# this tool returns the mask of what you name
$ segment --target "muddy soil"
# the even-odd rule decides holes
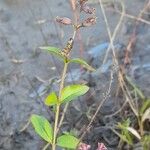
[[[1,0],[0,3],[0,150],[41,150],[45,143],[35,134],[31,126],[28,127],[25,131],[21,132],[20,131],[28,121],[31,113],[42,114],[52,121],[54,116],[49,109],[44,106],[43,101],[46,95],[51,91],[58,88],[57,80],[60,78],[61,64],[56,59],[46,53],[41,51],[38,47],[44,45],[50,45],[59,47],[63,47],[64,43],[69,39],[72,34],[72,27],[61,27],[55,24],[54,20],[55,16],[63,16],[72,17],[73,15],[68,0],[63,0]],[[90,119],[90,116],[85,115],[90,107],[96,108],[96,106],[103,97],[103,93],[107,90],[109,82],[111,66],[112,62],[110,54],[104,66],[101,65],[103,59],[106,51],[106,47],[101,50],[95,48],[110,41],[109,40],[104,20],[98,3],[95,0],[91,5],[97,9],[97,24],[92,27],[81,30],[83,49],[82,57],[87,58],[90,63],[98,69],[95,73],[89,73],[85,71],[78,70],[76,66],[71,67],[68,74],[68,78],[67,82],[86,82],[91,88],[90,92],[79,100],[70,105],[62,130],[65,131],[74,128],[79,132],[81,132],[82,127],[88,123]],[[132,50],[131,65],[127,72],[127,73],[132,79],[142,90],[146,96],[150,96],[150,82],[149,78],[150,72],[150,29],[148,24],[142,22],[138,25],[136,42]],[[115,150],[118,144],[118,137],[113,134],[107,127],[112,125],[122,118],[119,115],[114,117],[105,117],[118,110],[122,103],[121,98],[115,96],[117,85],[117,80],[114,72],[114,79],[110,96],[104,104],[90,132],[86,136],[84,140],[88,143],[93,144],[93,150],[97,142],[104,142],[108,148]],[[121,65],[122,64],[126,47],[135,25],[135,20],[125,17],[115,41],[119,46],[116,50]],[[127,13],[132,15],[137,16],[143,8],[147,0],[125,0],[125,8]],[[112,11],[111,5],[106,7],[107,15],[112,31],[113,31],[117,23],[120,16],[119,14]],[[76,56],[81,55],[79,42],[76,38],[77,42],[74,49],[73,55]],[[150,21],[149,12],[145,13],[143,18]],[[103,72],[100,68],[103,67]],[[91,95],[94,91],[94,95],[90,96]]]

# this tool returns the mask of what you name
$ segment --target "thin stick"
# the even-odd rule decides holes
[[[130,106],[136,117],[137,115],[138,117],[138,112],[135,108],[134,103],[132,101],[132,97],[129,91],[125,82],[122,74],[120,70],[119,72],[118,79],[119,79],[119,83],[124,94],[126,99]]]
[[[126,100],[121,107],[121,108],[112,114],[110,115],[105,116],[107,117],[112,117],[116,115],[121,112],[126,105],[127,104],[127,100]]]
[[[115,63],[118,64],[115,53],[115,48],[113,43],[115,39],[120,27],[123,20],[124,15],[125,11],[124,5],[122,1],[121,3],[122,9],[122,14],[116,27],[112,35],[111,34],[110,28],[108,22],[105,12],[104,7],[102,1],[103,0],[99,0],[99,2],[101,9],[104,19],[106,26],[110,41],[110,43],[105,55],[103,62],[103,64],[106,63],[106,62],[108,55],[109,52],[112,47],[112,50],[115,61]]]
[[[132,50],[132,48],[134,44],[136,41],[136,36],[137,32],[136,34],[137,28],[138,24],[139,26],[139,21],[138,19],[140,18],[142,18],[144,12],[146,11],[150,4],[150,0],[144,5],[144,7],[140,13],[139,14],[137,18],[139,18],[136,20],[134,29],[131,35],[129,42],[127,46],[124,60],[124,64],[127,65],[125,64],[130,64],[131,62],[131,60],[129,56],[131,54]]]
[[[57,130],[57,134],[58,132],[59,131],[64,119],[66,111],[67,111],[69,104],[70,103],[66,103],[66,104],[63,110],[62,116],[61,116],[59,124]]]
[[[128,18],[133,19],[137,21],[139,21],[146,24],[150,25],[150,22],[147,20],[140,18],[137,17],[126,13],[123,15]],[[118,10],[115,11],[118,12],[120,14],[121,14],[123,13]]]
[[[26,130],[30,124],[30,118],[28,121],[19,131],[22,132]]]
[[[47,150],[47,149],[50,145],[50,143],[47,143],[42,150]]]

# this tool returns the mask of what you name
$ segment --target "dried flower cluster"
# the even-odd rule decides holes
[[[79,0],[80,11],[82,11],[86,13],[86,14],[90,14],[91,16],[84,20],[80,25],[80,27],[88,27],[94,25],[96,23],[95,8],[93,8],[89,7],[87,3],[89,1],[87,0]]]
[[[90,14],[91,16],[84,20],[80,23],[76,24],[78,25],[73,24],[73,22],[70,18],[66,17],[61,17],[57,16],[56,19],[57,22],[62,24],[65,25],[73,25],[77,28],[75,29],[78,29],[82,27],[88,27],[94,25],[96,23],[95,8],[93,8],[89,7],[87,3],[89,1],[87,0],[79,0],[78,3],[80,8],[80,12],[82,12],[82,11],[86,13],[86,14]]]
[[[77,30],[82,27],[89,27],[95,24],[96,23],[95,8],[92,8],[87,5],[88,0],[79,0],[78,2],[80,10],[80,12],[84,11],[83,12],[90,15],[89,17],[81,22],[79,22],[76,24],[74,24],[72,20],[70,18],[66,17],[61,17],[57,16],[56,18],[56,22],[57,22],[64,25],[73,25],[74,29]],[[62,52],[63,56],[65,56],[67,60],[69,57],[69,55],[73,45],[73,40],[71,37],[70,39],[67,43],[65,47],[62,51],[61,54]]]

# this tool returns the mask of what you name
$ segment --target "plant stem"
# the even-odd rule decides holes
[[[60,120],[58,127],[56,133],[57,131],[56,135],[57,134],[61,126],[64,119],[65,114],[68,107],[69,103],[66,103],[61,117]],[[74,31],[72,37],[73,41],[74,40],[77,33],[77,30],[74,26]]]
[[[56,107],[55,119],[54,128],[54,133],[53,137],[52,150],[56,150],[56,141],[57,133],[57,129],[59,118],[60,109],[60,105],[59,103]],[[64,83],[67,71],[68,66],[68,62],[65,62],[63,72],[62,73],[60,86],[59,93],[58,101],[60,101],[61,95],[64,85]]]
[[[138,119],[139,128],[141,137],[144,135],[143,122],[142,123],[141,119],[139,115],[137,119]]]

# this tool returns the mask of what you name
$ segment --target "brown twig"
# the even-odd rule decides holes
[[[140,17],[141,19],[145,11],[149,8],[150,4],[150,0],[144,5],[144,7],[140,13],[139,14],[135,23],[135,27],[134,27],[133,31],[129,40],[129,42],[127,46],[125,54],[124,62],[125,66],[126,64],[130,64],[131,63],[131,59],[130,54],[131,56],[132,49],[135,44],[136,40],[136,36],[137,32],[136,34],[137,28],[138,26],[140,22],[139,23]]]
[[[137,17],[126,13],[123,15],[128,18],[133,19],[140,22],[150,25],[150,21],[140,18]],[[118,10],[115,10],[117,13],[121,14],[123,13]]]
[[[75,22],[77,25],[78,20],[79,22],[80,16],[80,15],[77,10],[77,4],[76,0],[70,0],[70,3],[72,10]],[[77,38],[78,42],[76,43],[79,43],[80,57],[84,56],[83,55],[83,48],[82,37],[80,31],[78,31],[77,34]]]
[[[125,101],[119,110],[118,110],[112,114],[110,115],[105,116],[107,117],[112,117],[116,115],[121,112],[126,105],[127,105],[127,101]]]

